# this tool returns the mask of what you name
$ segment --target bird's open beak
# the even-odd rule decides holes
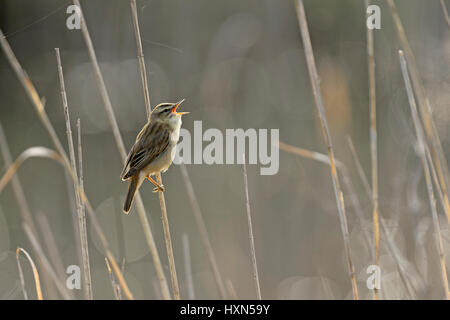
[[[173,108],[172,107],[172,112],[178,115],[182,115],[190,113],[188,112],[177,112],[177,108],[183,103],[185,99],[183,99],[181,100],[175,104]]]

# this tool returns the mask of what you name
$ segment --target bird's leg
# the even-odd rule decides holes
[[[159,184],[152,178],[151,177],[149,174],[147,177],[148,180],[154,184],[156,188],[153,189],[153,192],[164,192],[165,190],[164,186]]]

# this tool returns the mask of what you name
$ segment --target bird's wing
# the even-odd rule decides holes
[[[129,155],[128,155],[126,164],[122,172],[122,179],[125,180],[132,176],[152,162],[168,148],[170,141],[170,132],[167,127],[159,123],[150,123],[138,136],[137,140],[130,151]]]

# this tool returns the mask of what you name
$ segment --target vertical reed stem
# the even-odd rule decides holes
[[[193,283],[192,272],[191,255],[189,241],[188,234],[183,232],[182,237],[183,251],[185,270],[186,283],[188,295],[188,299],[190,300],[194,300],[195,298],[194,287]]]
[[[0,45],[4,52],[7,59],[23,87],[25,92],[30,100],[50,138],[60,156],[65,168],[70,175],[82,200],[85,204],[88,212],[91,218],[92,225],[97,233],[104,248],[107,256],[110,260],[114,271],[123,290],[128,299],[133,299],[133,295],[129,289],[125,280],[109,247],[109,244],[102,229],[99,224],[96,216],[86,196],[79,187],[79,184],[76,178],[66,153],[47,115],[43,104],[36,89],[25,71],[20,64],[13,52],[1,29],[0,30]],[[27,224],[24,224],[24,228],[31,242],[36,244],[35,250],[39,249],[38,242],[31,229]],[[42,261],[45,262],[45,256],[42,256]],[[57,288],[59,282],[57,282]]]
[[[256,291],[258,301],[262,299],[261,294],[260,284],[257,265],[255,248],[253,231],[250,204],[248,188],[248,184],[247,171],[245,161],[245,154],[243,154],[243,168],[244,182],[246,202],[246,208],[248,224],[249,234],[250,249],[252,261],[253,275]]]
[[[333,187],[336,199],[343,236],[345,250],[352,287],[353,296],[355,300],[359,300],[355,272],[351,256],[350,247],[349,235],[343,195],[340,187],[339,180],[336,169],[335,158],[332,143],[331,136],[329,132],[324,106],[323,105],[319,78],[316,67],[310,38],[308,28],[305,12],[302,0],[296,0],[296,9],[299,22],[299,26],[303,41],[304,48],[308,69],[314,97],[321,124],[322,131],[330,160],[331,178],[332,176]]]
[[[86,223],[85,218],[79,193],[77,191],[76,187],[74,186],[78,220],[78,224],[79,236],[81,244],[81,251],[83,271],[83,288],[86,299],[91,300],[93,299],[89,259],[87,238]],[[73,140],[70,119],[69,109],[65,87],[63,71],[61,61],[59,48],[55,48],[59,80],[65,120],[66,126],[66,132],[69,149],[69,155],[72,167],[76,178],[78,179]]]
[[[417,137],[418,148],[418,152],[422,162],[427,188],[435,234],[435,238],[440,260],[442,278],[445,292],[446,299],[450,300],[450,294],[447,275],[444,251],[440,228],[439,219],[437,213],[436,203],[430,173],[429,165],[426,157],[425,150],[426,143],[423,131],[421,125],[411,84],[409,77],[407,65],[404,56],[403,51],[399,50],[399,56],[402,73],[404,80],[412,115]]]
[[[73,0],[72,2],[80,8],[81,16],[81,29],[86,45],[91,62],[93,66],[97,83],[105,108],[121,158],[124,164],[126,159],[126,153],[124,145],[117,122],[101,71],[99,66],[93,45],[84,17],[80,4],[78,0]],[[157,275],[161,288],[162,294],[164,299],[170,299],[170,294],[157,248],[149,222],[147,218],[142,199],[139,192],[137,191],[135,199],[137,206],[138,212],[149,249],[152,256]],[[113,269],[118,266],[115,260],[109,259]]]
[[[372,206],[373,208],[372,215],[374,231],[374,247],[375,265],[379,267],[380,243],[379,227],[378,194],[378,175],[377,136],[376,113],[376,93],[375,70],[374,49],[373,30],[366,27],[367,43],[368,72],[369,86],[370,114],[370,144],[371,152],[372,196]],[[376,287],[373,292],[374,299],[378,300],[379,298],[378,290]],[[365,0],[366,10],[370,4],[370,0]],[[368,13],[365,14],[368,18]]]
[[[399,40],[409,65],[409,70],[411,78],[411,82],[418,101],[419,109],[424,125],[424,130],[430,147],[431,155],[434,161],[437,175],[438,175],[444,197],[445,207],[446,205],[447,222],[450,228],[450,201],[448,195],[448,181],[449,175],[446,161],[438,133],[433,120],[432,113],[432,109],[424,88],[421,81],[414,55],[409,45],[406,34],[399,16],[397,9],[393,0],[387,0],[388,5],[389,5]]]
[[[174,297],[176,300],[180,300],[179,288],[175,263],[171,239],[168,217],[165,199],[163,192],[158,192],[159,200],[162,214],[162,218],[165,240],[169,263],[170,272]],[[130,2],[136,39],[139,63],[140,67],[141,77],[148,120],[151,113],[150,96],[148,86],[147,76],[145,63],[141,40],[135,0],[131,0]],[[156,176],[157,182],[162,186],[162,180],[161,173],[157,173]]]
[[[219,292],[222,298],[225,299],[227,295],[225,288],[212,245],[210,241],[208,233],[205,222],[203,218],[197,198],[195,194],[193,186],[190,178],[188,172],[184,163],[180,164],[180,168],[182,175],[187,191],[197,226],[210,263]]]

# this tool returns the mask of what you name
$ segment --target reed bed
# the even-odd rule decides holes
[[[388,225],[388,213],[380,201],[381,182],[388,178],[381,170],[381,149],[383,144],[377,128],[385,124],[377,118],[377,108],[383,108],[382,98],[377,96],[375,60],[375,31],[367,28],[365,41],[368,81],[367,93],[369,121],[367,127],[370,175],[366,175],[364,168],[352,139],[347,135],[349,158],[336,154],[334,142],[340,139],[332,134],[333,120],[328,113],[310,35],[303,0],[295,0],[295,9],[316,113],[318,117],[326,154],[288,144],[280,141],[277,147],[284,152],[327,165],[331,173],[331,184],[335,203],[332,210],[337,210],[343,243],[343,254],[350,282],[347,286],[354,300],[363,299],[365,290],[360,283],[361,270],[371,264],[384,267],[382,257],[390,257],[401,284],[399,291],[409,299],[423,298],[425,290],[432,282],[418,271],[416,264],[408,259],[408,254]],[[75,246],[81,260],[83,280],[83,297],[90,300],[96,297],[92,275],[88,235],[88,225],[98,237],[105,256],[103,269],[108,278],[108,288],[116,300],[135,298],[124,275],[126,260],[119,261],[115,255],[95,211],[85,192],[84,183],[83,163],[90,160],[89,155],[83,160],[81,119],[76,120],[76,145],[74,141],[60,49],[55,47],[57,72],[66,132],[67,146],[62,143],[49,119],[43,99],[12,50],[7,39],[0,29],[0,46],[51,140],[53,147],[30,146],[13,158],[1,124],[0,129],[0,148],[6,170],[0,174],[0,196],[10,183],[19,208],[21,225],[31,248],[30,253],[21,245],[16,251],[18,278],[24,299],[30,299],[31,283],[26,283],[20,256],[25,256],[31,267],[37,299],[75,299],[76,295],[65,286],[65,269],[58,243],[46,214],[30,208],[22,185],[17,174],[25,162],[32,162],[37,158],[43,158],[61,166],[68,179],[76,211],[75,228],[78,232]],[[430,233],[437,253],[437,259],[430,254],[426,262],[440,270],[439,294],[443,291],[442,298],[450,299],[446,260],[445,228],[440,224],[439,215],[441,209],[450,228],[449,174],[445,155],[433,114],[434,107],[431,102],[394,1],[386,0],[391,14],[399,45],[399,64],[414,129],[414,141],[410,141],[420,163],[426,192],[427,204],[421,207],[432,225]],[[163,262],[158,251],[158,246],[141,195],[136,195],[136,209],[157,279],[146,273],[154,287],[155,296],[162,299],[195,299],[203,289],[197,278],[207,273],[204,269],[198,272],[196,254],[203,249],[206,255],[205,264],[210,274],[208,281],[214,284],[221,298],[237,299],[242,296],[242,284],[229,277],[232,268],[219,264],[217,257],[220,252],[215,250],[196,193],[185,164],[180,164],[180,170],[199,240],[186,232],[182,233],[183,273],[184,281],[179,281],[174,248],[177,238],[171,234],[167,205],[177,207],[174,199],[166,199],[164,193],[158,192],[162,223],[161,244],[164,240],[168,267]],[[249,262],[238,261],[249,265],[247,277],[252,289],[251,294],[262,300],[261,283],[266,297],[266,273],[262,273],[260,282],[259,269],[266,271],[265,260],[256,258],[254,231],[258,234],[263,231],[253,229],[252,213],[258,212],[258,203],[249,197],[249,185],[245,156],[242,171],[250,255]],[[122,162],[126,160],[126,150],[111,99],[82,10],[81,31],[110,128]],[[130,0],[131,16],[147,121],[151,112],[150,89],[143,42],[149,42],[142,37],[136,0]],[[316,265],[319,286],[327,299],[339,298],[321,265]],[[349,233],[354,230],[359,231],[365,246],[371,249],[363,264],[355,258],[354,243]],[[383,299],[389,295],[385,288],[370,291],[373,299]],[[444,20],[450,26],[448,13],[444,1],[440,0]],[[352,178],[359,177],[358,183],[362,184],[362,197]],[[155,179],[162,185],[162,177],[159,173]],[[171,290],[165,272],[170,274]],[[417,220],[408,213],[405,219]],[[366,9],[372,1],[364,0]],[[288,189],[289,194],[295,194],[296,190]],[[365,203],[370,203],[370,210],[366,210]],[[72,2],[82,9],[78,0]],[[72,85],[67,81],[69,93]],[[336,144],[339,152],[342,145]],[[186,298],[179,293],[186,292]],[[287,192],[280,187],[281,193]]]

